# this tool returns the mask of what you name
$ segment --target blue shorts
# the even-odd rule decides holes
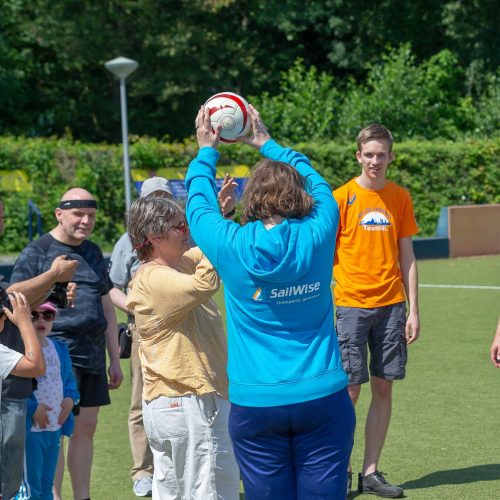
[[[347,483],[347,468],[353,444],[355,421],[354,410],[346,388],[336,393],[319,399],[301,403],[271,407],[248,407],[232,404],[229,420],[229,430],[233,443],[234,451],[242,476],[246,500],[327,500],[345,498]]]

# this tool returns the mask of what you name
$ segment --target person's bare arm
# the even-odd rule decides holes
[[[114,306],[117,307],[124,312],[131,315],[131,311],[127,308],[126,303],[127,297],[125,293],[118,288],[114,287],[109,291],[109,296]]]
[[[24,295],[31,306],[39,305],[46,297],[50,290],[56,282],[68,282],[72,279],[78,264],[78,260],[67,260],[66,256],[62,255],[55,258],[49,270],[37,276],[27,280],[10,285],[6,292],[10,293],[16,291]]]
[[[492,344],[490,348],[490,357],[493,364],[498,368],[500,368],[500,317],[499,317],[495,335]]]
[[[399,264],[401,271],[405,290],[408,302],[409,311],[405,331],[408,345],[418,339],[420,331],[419,306],[418,301],[418,273],[416,259],[414,255],[412,237],[399,238]]]
[[[3,310],[7,318],[18,327],[25,347],[25,354],[18,362],[11,372],[14,375],[24,377],[37,377],[43,375],[45,371],[45,362],[42,349],[31,320],[31,310],[27,300],[22,293],[17,292],[9,293],[9,298],[12,305],[12,312],[4,306]]]
[[[109,389],[117,389],[121,384],[123,377],[120,365],[118,338],[118,328],[115,310],[109,294],[107,294],[101,297],[104,313],[108,324],[105,332],[106,338],[106,345],[109,357],[110,363],[108,370],[109,380]]]
[[[218,194],[218,198],[222,215],[226,218],[234,218],[234,216],[236,201],[235,190],[238,185],[235,181],[233,177],[226,173],[220,190]]]

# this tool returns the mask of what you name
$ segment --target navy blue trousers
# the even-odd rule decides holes
[[[229,430],[233,443],[235,455],[241,472],[246,500],[345,500],[347,481],[347,468],[353,445],[355,422],[355,412],[346,388],[336,393],[323,398],[301,403],[271,407],[248,407],[232,404],[229,420]]]

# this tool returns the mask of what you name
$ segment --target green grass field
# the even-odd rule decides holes
[[[492,500],[500,498],[500,446],[498,437],[500,426],[500,370],[495,370],[489,359],[489,347],[500,310],[500,256],[429,261],[419,262],[420,282],[425,285],[496,286],[492,289],[420,287],[421,339],[410,347],[406,379],[395,384],[393,417],[380,465],[381,470],[387,472],[389,481],[404,486],[408,498],[419,500],[467,500]],[[130,500],[136,498],[132,493],[129,472],[131,462],[127,426],[129,390],[129,366],[126,360],[122,364],[126,379],[122,387],[112,394],[112,404],[101,411],[95,446],[91,496],[93,500]],[[362,392],[357,410],[358,426],[352,460],[355,473],[361,468],[363,448],[363,427],[370,393],[367,387]],[[65,500],[72,499],[69,479],[66,475],[63,489]],[[217,297],[222,310],[222,297],[220,291]]]

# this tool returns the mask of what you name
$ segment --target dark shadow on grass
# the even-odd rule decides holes
[[[408,481],[400,485],[403,489],[407,490],[423,488],[428,488],[442,485],[461,484],[483,481],[492,481],[500,479],[500,464],[487,464],[457,469],[438,471],[431,473],[420,478]]]
[[[358,493],[357,490],[355,490],[351,492],[351,493],[347,498],[347,500],[352,500],[359,497],[359,499],[357,500],[367,499],[371,497],[371,498],[375,498],[375,496],[366,494]],[[404,496],[400,498],[406,498],[408,497]]]
[[[483,481],[493,481],[500,480],[500,464],[487,464],[458,469],[439,471],[431,473],[418,479],[412,480],[399,485],[405,490],[429,488],[443,485],[462,484]],[[348,498],[352,499],[363,496],[354,490]],[[244,500],[244,493],[240,493],[240,500]]]

